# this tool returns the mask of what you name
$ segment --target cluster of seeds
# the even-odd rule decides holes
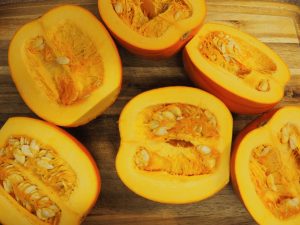
[[[49,147],[41,145],[39,142],[34,139],[31,139],[24,136],[17,136],[9,138],[5,147],[0,149],[0,156],[2,160],[8,161],[12,160],[20,165],[33,172],[40,179],[46,184],[53,188],[58,194],[62,197],[68,198],[72,192],[76,184],[76,176],[74,172],[63,159],[60,158],[54,150]]]
[[[267,58],[267,56],[260,56],[261,58],[264,57],[266,62],[271,65],[266,65],[266,68],[265,68],[254,63],[250,63],[248,59],[251,58],[255,58],[254,53],[259,54],[263,54],[256,51],[258,50],[250,52],[247,48],[243,47],[242,41],[235,37],[235,38],[223,32],[215,31],[208,34],[202,39],[199,45],[199,49],[201,54],[213,63],[218,65],[222,67],[231,73],[243,79],[248,75],[254,71],[258,70],[258,72],[262,73],[266,72],[266,74],[270,73],[276,69],[276,65]],[[270,82],[267,75],[259,79],[254,85],[256,90],[263,92],[268,92],[270,89]]]
[[[122,20],[135,31],[144,36],[151,37],[158,37],[162,35],[174,22],[190,17],[192,12],[191,8],[185,1],[181,0],[139,0],[135,1],[121,0],[112,0],[111,2],[113,7],[115,11]]]
[[[194,176],[198,175],[209,174],[213,172],[216,166],[219,156],[219,152],[205,145],[194,147],[189,147],[185,149],[178,149],[172,148],[163,152],[152,150],[154,151],[149,150],[144,147],[140,147],[136,152],[134,158],[134,162],[138,169],[146,171],[155,172],[165,172],[172,175],[185,176]],[[168,151],[172,151],[171,153]]]
[[[270,145],[260,145],[253,150],[250,161],[250,171],[252,180],[255,185],[256,191],[263,201],[267,208],[277,217],[281,219],[285,219],[297,214],[300,213],[300,152],[298,144],[299,135],[298,137],[296,127],[289,124],[286,124],[280,131],[278,137],[283,146],[278,147],[276,148]]]
[[[3,157],[0,157],[0,186],[9,194],[21,205],[30,213],[36,216],[41,220],[51,224],[55,224],[59,219],[61,211],[57,205],[34,184],[22,174],[16,165],[17,163],[13,161],[4,159]],[[3,148],[1,151],[3,155]]]
[[[28,52],[26,52],[28,63],[34,75],[34,79],[48,96],[59,104],[66,105],[71,105],[76,102],[85,99],[90,95],[92,91],[99,87],[102,83],[104,70],[101,57],[94,44],[87,35],[70,22],[66,22],[52,29],[43,36],[39,35],[31,39],[26,46]]]
[[[173,103],[169,104],[165,104],[152,106],[146,109],[144,113],[144,124],[146,128],[146,134],[152,141],[165,144],[158,150],[154,148],[142,147],[137,150],[134,159],[135,164],[139,169],[147,171],[162,171],[174,175],[192,176],[212,173],[216,166],[219,155],[218,151],[212,147],[205,145],[205,139],[210,139],[216,141],[218,137],[218,123],[216,117],[209,110],[200,108],[189,104]]]
[[[181,140],[190,141],[191,138],[200,137],[206,137],[206,138],[218,136],[218,131],[217,129],[218,125],[216,117],[208,110],[197,107],[192,105],[176,103],[171,104],[159,105],[149,108],[149,114],[146,119],[145,123],[149,130],[152,137],[157,138],[162,138],[166,140],[174,139]]]

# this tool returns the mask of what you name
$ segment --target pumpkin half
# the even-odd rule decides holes
[[[46,120],[62,126],[78,126],[87,123],[101,113],[115,101],[120,90],[121,82],[121,64],[117,49],[109,34],[103,26],[89,11],[77,6],[66,5],[55,8],[51,10],[41,17],[27,24],[20,28],[11,41],[8,55],[11,74],[19,92],[26,104],[38,115]]]
[[[289,81],[290,77],[289,71],[286,65],[277,54],[265,45],[255,38],[234,28],[225,25],[213,23],[209,23],[204,25],[190,42],[186,45],[183,55],[184,66],[191,80],[198,86],[210,92],[222,100],[228,107],[231,111],[244,114],[250,114],[263,112],[275,106],[283,97],[285,84]]]
[[[178,52],[183,45],[194,36],[204,19],[206,12],[205,0],[123,0],[108,0],[106,1],[98,0],[98,6],[100,14],[107,27],[120,43],[128,50],[136,54],[153,58],[163,58],[168,57]]]
[[[34,224],[47,225],[64,224],[68,225],[73,224],[80,224],[88,212],[96,201],[100,191],[100,177],[99,172],[95,163],[88,151],[74,138],[59,128],[46,122],[34,119],[23,117],[15,117],[9,119],[0,131],[0,223],[7,224],[18,224],[27,225]]]
[[[185,203],[199,201],[216,193],[229,182],[229,165],[232,131],[232,117],[226,106],[219,100],[210,94],[195,88],[187,87],[166,87],[145,92],[132,99],[125,107],[120,116],[119,125],[121,142],[116,161],[116,169],[119,176],[126,186],[139,195],[154,201],[166,203]]]
[[[231,174],[234,187],[246,207],[255,220],[260,224],[285,225],[294,225],[299,224],[300,218],[300,107],[292,106],[287,106],[267,113],[247,126],[236,138],[234,145],[231,163]]]

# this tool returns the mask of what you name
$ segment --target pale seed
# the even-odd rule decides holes
[[[70,63],[70,59],[68,57],[64,56],[61,56],[56,58],[56,62],[61,65],[66,65]]]
[[[36,38],[33,44],[33,47],[39,50],[43,50],[45,45],[44,40],[43,38],[39,37],[37,38]]]
[[[168,127],[160,127],[158,128],[154,131],[154,133],[155,135],[160,136],[166,135],[168,133],[167,128]]]
[[[48,208],[42,208],[41,213],[42,217],[47,218],[47,219],[55,216],[55,213],[52,209]]]
[[[218,126],[217,125],[217,122],[215,118],[216,117],[211,117],[213,118],[209,119],[209,124],[210,124],[214,127]]]
[[[177,11],[174,15],[174,19],[177,20],[180,18],[182,13],[179,11]]]
[[[298,145],[297,147],[297,138],[295,134],[292,134],[289,138],[289,145],[292,150],[297,149]]]
[[[152,120],[149,124],[149,128],[153,130],[154,129],[158,127],[159,127],[159,122],[155,120]]]
[[[172,106],[168,109],[177,117],[178,117],[182,116],[182,113],[179,107],[175,106]]]
[[[287,200],[287,204],[292,207],[298,207],[300,202],[299,203],[299,198],[295,197],[296,198],[289,199]]]
[[[17,184],[24,181],[24,179],[21,175],[17,174],[13,174],[9,176],[8,179],[13,183],[17,183]]]
[[[121,14],[123,11],[123,6],[121,2],[116,2],[118,3],[114,4],[114,9],[117,14]]]
[[[175,116],[172,112],[168,111],[163,111],[162,114],[164,117],[170,120],[175,120]]]
[[[4,148],[0,148],[0,157],[4,156],[6,153],[6,152]]]
[[[210,169],[214,168],[216,164],[216,160],[214,159],[210,159],[206,162],[208,162],[208,166]]]
[[[273,149],[269,146],[265,146],[267,147],[263,147],[263,150],[262,148],[259,154],[260,157],[261,155],[261,157],[266,155]]]
[[[177,120],[181,120],[185,117],[182,116],[180,116],[175,119]]]
[[[158,112],[153,115],[153,119],[157,121],[160,121],[164,119],[161,113],[159,112]]]
[[[269,82],[268,80],[264,79],[260,81],[257,87],[257,90],[264,92],[268,91],[270,87]]]
[[[278,191],[277,186],[275,184],[275,180],[273,174],[269,174],[271,175],[268,175],[267,180],[267,184],[270,189],[274,191]]]
[[[197,145],[197,149],[201,151],[201,153],[206,154],[210,154],[211,153],[211,149],[207,146],[200,146],[202,145],[198,146]]]
[[[285,144],[286,143],[289,141],[289,128],[287,124],[286,126],[284,126],[281,130],[281,143]]]
[[[7,179],[3,181],[3,187],[4,189],[7,193],[11,193],[13,191],[11,182]]]
[[[38,188],[34,185],[30,185],[32,186],[27,187],[24,191],[25,194],[29,194],[35,192],[37,189]]]
[[[43,168],[49,170],[54,168],[55,167],[46,160],[44,159],[40,159],[42,160],[38,160],[37,163],[38,166]]]
[[[41,198],[40,194],[37,192],[35,192],[31,194],[30,199],[31,200],[37,200]]]
[[[9,145],[15,145],[15,143],[18,143],[19,145],[19,140],[14,138],[10,138],[8,141]]]
[[[16,161],[21,164],[24,164],[26,160],[26,159],[25,155],[20,154],[20,152],[16,152],[18,153],[13,153],[14,156]]]
[[[37,144],[36,140],[33,139],[30,144],[30,149],[34,150],[34,152],[38,152],[40,149],[39,145]]]
[[[21,151],[24,155],[29,157],[33,157],[33,155],[31,151],[30,152],[30,148],[29,145],[22,145],[21,147]]]
[[[217,60],[217,56],[214,54],[210,56],[210,58],[212,61],[216,61]]]
[[[150,156],[147,150],[143,149],[137,153],[136,164],[140,166],[147,166],[149,164]]]

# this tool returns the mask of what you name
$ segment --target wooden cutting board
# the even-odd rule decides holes
[[[81,141],[91,151],[101,171],[102,181],[102,188],[101,195],[96,205],[83,223],[88,225],[97,224],[128,224],[132,225],[173,224],[198,224],[205,225],[256,224],[234,193],[230,184],[217,194],[209,199],[194,204],[176,205],[159,204],[139,197],[126,188],[117,176],[114,165],[115,157],[117,153],[119,144],[118,121],[119,113],[127,102],[134,96],[144,91],[159,87],[175,85],[183,85],[192,86],[192,83],[188,80],[182,66],[181,53],[169,59],[157,61],[142,59],[129,53],[118,45],[123,64],[124,78],[121,94],[115,104],[107,110],[104,114],[85,126],[67,130]],[[286,105],[291,104],[300,105],[300,49],[299,45],[300,25],[300,6],[284,3],[277,3],[273,1],[254,1],[212,0],[207,2],[208,10],[206,21],[217,21],[234,26],[255,36],[278,53],[289,66],[292,77],[286,88],[285,97],[279,105]],[[38,17],[51,8],[60,4],[70,3],[82,5],[93,13],[99,18],[96,1],[92,0],[45,1],[39,0],[24,1],[18,0],[5,0],[0,2],[0,127],[10,116],[25,116],[36,117],[21,99],[11,79],[9,72],[7,58],[8,45],[15,31],[23,24]],[[256,116],[234,115],[234,135]]]

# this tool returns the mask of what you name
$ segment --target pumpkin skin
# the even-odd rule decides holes
[[[100,188],[101,184],[99,171],[94,160],[86,148],[73,137],[63,130],[49,123],[35,119],[24,117],[13,117],[8,120],[0,130],[0,205],[1,209],[0,214],[0,223],[6,224],[80,224],[89,211],[95,203],[100,192]],[[36,201],[42,207],[41,199],[46,196],[61,212],[56,214],[58,218],[53,221],[48,221],[40,219],[36,214],[37,212],[32,199],[33,193],[38,194]],[[9,148],[14,140],[21,140],[17,143],[21,146],[26,145],[26,138],[30,143],[30,151],[33,155],[26,154],[25,158],[25,163],[15,156],[9,158]],[[36,190],[32,192],[28,191],[25,199],[31,204],[32,213],[15,200],[15,195],[22,201],[20,192],[21,186],[25,181],[34,185]],[[40,164],[38,160],[44,160],[45,157],[49,157],[48,152],[52,159],[48,162],[54,166],[43,170],[45,165]],[[4,184],[8,179],[13,186],[13,193],[7,191]],[[15,173],[14,170],[23,177],[20,181],[13,180],[10,176]],[[60,181],[64,181],[66,186],[61,189],[54,185],[55,180]],[[9,172],[5,165],[9,165],[14,169]],[[57,174],[58,167],[66,172]],[[44,154],[44,159],[40,158],[40,154]],[[47,151],[46,155],[41,151]],[[20,151],[24,151],[23,146]],[[36,149],[37,144],[40,148]],[[23,138],[23,141],[19,138]]]
[[[216,96],[224,102],[232,112],[243,114],[252,114],[264,112],[274,107],[283,98],[285,84],[290,80],[290,74],[288,68],[279,56],[273,51],[255,38],[232,27],[225,25],[213,23],[206,23],[195,36],[185,47],[183,53],[183,60],[185,69],[189,78],[193,81],[196,86],[200,87]]]
[[[120,91],[122,76],[122,71],[120,58],[115,44],[103,25],[88,11],[81,7],[70,5],[64,5],[52,9],[41,17],[22,26],[14,36],[9,46],[8,59],[12,78],[20,94],[28,107],[40,117],[55,124],[62,126],[73,127],[79,126],[87,123],[99,115],[111,105],[116,99]]]
[[[166,25],[168,29],[161,28],[157,28],[157,24],[151,25],[154,27],[147,31],[147,30],[142,33],[132,28],[133,24],[127,24],[122,20],[122,16],[128,16],[124,14],[125,9],[124,5],[130,3],[122,0],[114,1],[104,1],[98,0],[98,7],[100,15],[107,27],[120,44],[129,51],[133,53],[144,57],[157,59],[170,57],[180,50],[195,34],[200,27],[205,17],[206,9],[205,0],[189,0],[186,5],[190,11],[190,14],[185,16],[184,13],[177,13],[174,5],[163,5],[165,1],[153,1],[149,0],[141,1],[142,2],[140,7],[134,6],[131,9],[137,13],[137,17],[142,18],[151,23],[155,20],[159,19],[158,15],[166,17],[164,21],[171,21]],[[136,25],[142,29],[144,25],[147,26],[148,22],[144,24]],[[157,29],[155,34],[151,34],[155,29]],[[156,23],[161,23],[161,19]],[[120,11],[119,15],[116,11]],[[162,3],[161,9],[159,8]]]
[[[229,182],[229,163],[232,132],[232,117],[229,111],[222,102],[210,94],[195,88],[177,86],[179,87],[168,87],[151,90],[134,97],[125,107],[120,115],[119,126],[121,141],[116,160],[116,169],[120,178],[127,187],[140,196],[157,202],[179,204],[199,201],[211,196],[224,187]],[[175,114],[177,118],[176,126],[167,128],[168,133],[164,135],[160,126],[152,130],[153,123],[148,120],[154,112],[153,117],[159,115],[160,111],[154,111],[158,108],[163,110],[164,117],[160,123],[162,124],[168,122],[167,117],[173,119]],[[215,119],[214,125],[209,126],[206,122],[206,114]],[[140,164],[141,160],[149,161],[148,165]],[[187,114],[189,110],[201,113],[197,114]],[[204,172],[207,166],[213,169]],[[194,129],[199,127],[201,123],[201,131]],[[204,108],[208,113],[202,114]],[[191,161],[185,161],[187,156]],[[170,168],[163,166],[171,164]],[[164,108],[171,110],[172,114]],[[218,135],[213,135],[216,130]],[[217,155],[217,160],[212,158]],[[197,135],[199,131],[201,135]],[[211,136],[207,133],[211,132]]]
[[[254,149],[258,146],[264,145],[265,150],[267,146],[271,146],[270,150],[261,154],[261,160],[265,157],[270,157],[273,151],[280,155],[282,167],[281,171],[285,171],[285,179],[291,182],[288,174],[294,174],[295,169],[294,165],[299,165],[299,138],[298,133],[300,126],[299,122],[300,108],[295,106],[287,106],[269,111],[247,125],[237,136],[234,142],[231,160],[231,179],[234,189],[249,212],[258,224],[298,224],[300,219],[299,192],[299,183],[297,192],[290,194],[291,186],[285,186],[277,179],[268,179],[278,172],[269,172],[270,167],[265,168],[266,173],[262,179],[266,179],[266,186],[269,188],[268,193],[269,204],[273,205],[271,196],[278,196],[273,200],[279,202],[277,208],[281,209],[283,207],[285,214],[269,208],[266,205],[265,199],[258,194],[260,189],[256,186],[251,175],[253,173],[250,168],[250,160],[253,155]],[[294,132],[290,132],[287,142],[283,139],[283,130],[287,124],[295,129],[297,137],[295,146],[291,150],[291,140]],[[283,189],[285,190],[284,199],[281,193]],[[289,159],[285,158],[288,153],[291,157]],[[278,166],[275,160],[272,165]],[[275,184],[275,188],[271,185]],[[281,184],[283,187],[279,188]]]

